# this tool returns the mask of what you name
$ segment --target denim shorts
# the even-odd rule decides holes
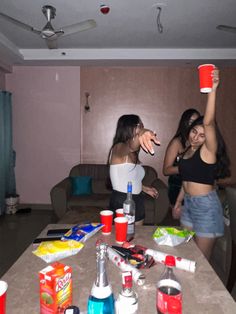
[[[197,236],[202,237],[214,238],[222,236],[224,233],[224,228],[223,211],[221,203],[215,190],[208,193],[209,194],[198,196],[192,196],[186,193],[184,199],[184,204],[180,220],[182,225],[189,227],[195,232]]]

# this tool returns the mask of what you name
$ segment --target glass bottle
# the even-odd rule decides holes
[[[158,314],[182,314],[182,295],[181,286],[173,271],[173,267],[175,267],[175,260],[174,256],[167,255],[165,259],[165,263],[166,267],[164,272],[157,284],[156,306]]]
[[[136,314],[138,309],[138,297],[137,293],[133,290],[132,283],[132,271],[122,272],[122,288],[121,292],[120,292],[116,302],[116,314]]]
[[[128,219],[127,238],[128,239],[132,237],[134,237],[135,231],[135,203],[133,199],[132,198],[132,182],[128,182],[127,187],[127,197],[123,204],[123,208],[124,214],[127,218]]]
[[[108,281],[105,264],[106,264],[107,252],[107,244],[101,243],[96,247],[97,251],[96,253],[97,255],[97,275],[96,280],[93,285],[88,301],[88,314],[115,314],[114,305],[114,297],[112,291],[111,286]]]

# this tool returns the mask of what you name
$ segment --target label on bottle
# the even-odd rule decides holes
[[[179,283],[173,280],[169,279],[163,279],[165,280],[161,280],[158,284],[157,293],[157,305],[156,303],[158,313],[178,314],[182,314],[182,298],[181,287]]]

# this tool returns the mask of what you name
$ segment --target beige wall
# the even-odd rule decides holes
[[[158,172],[160,177],[166,180],[162,174],[162,167],[165,150],[168,143],[175,131],[181,114],[186,108],[194,107],[204,114],[204,107],[206,100],[206,95],[200,94],[198,83],[198,74],[195,68],[190,68],[146,67],[81,67],[81,117],[82,121],[81,160],[84,163],[102,163],[106,162],[109,149],[111,145],[115,130],[117,120],[122,114],[133,113],[140,115],[146,127],[156,131],[161,141],[161,147],[156,147],[155,156],[152,157],[142,152],[140,157],[143,163],[154,166]],[[228,147],[232,163],[233,180],[236,181],[236,142],[234,137],[236,136],[236,87],[236,68],[226,68],[221,70],[221,86],[218,93],[217,104],[217,119]],[[91,96],[89,99],[91,111],[86,113],[84,110],[85,98],[85,92],[89,92]]]

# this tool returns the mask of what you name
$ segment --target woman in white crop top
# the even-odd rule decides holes
[[[113,191],[110,200],[110,209],[115,210],[123,207],[123,203],[126,198],[128,181],[132,181],[133,192],[133,196],[136,206],[135,220],[142,223],[144,219],[145,214],[143,197],[142,196],[142,192],[148,193],[151,197],[156,198],[158,197],[158,191],[153,187],[143,186],[142,181],[145,174],[144,168],[140,164],[138,156],[140,148],[142,148],[148,153],[154,154],[153,143],[160,144],[156,136],[155,132],[145,129],[141,120],[137,115],[130,114],[121,116],[118,121],[116,131],[110,151],[108,160],[110,165],[110,177]]]

